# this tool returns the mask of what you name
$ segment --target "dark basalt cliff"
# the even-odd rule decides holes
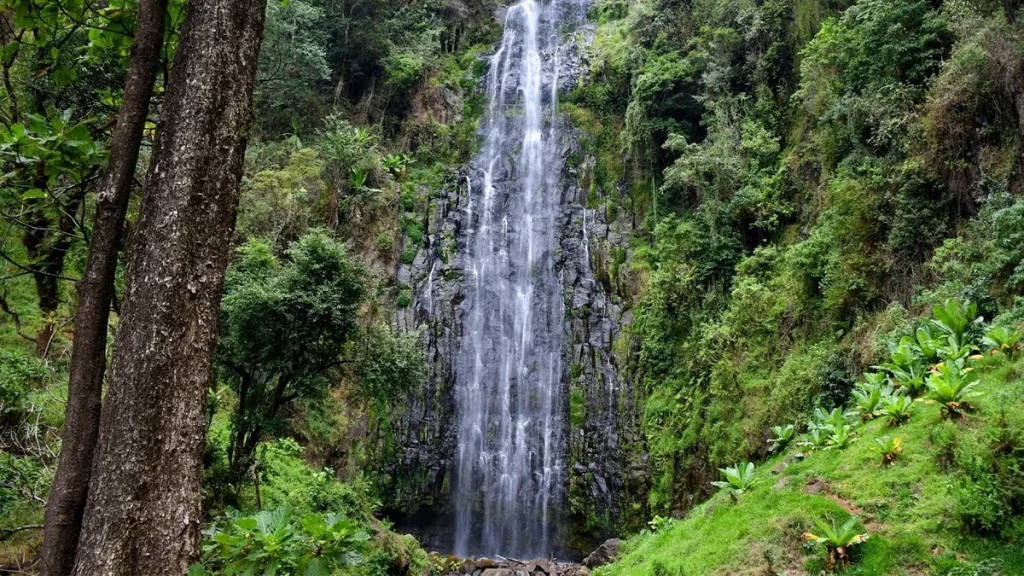
[[[555,266],[562,285],[565,313],[562,394],[567,443],[567,468],[562,488],[568,521],[559,529],[555,548],[573,556],[584,553],[623,525],[627,518],[644,517],[648,476],[641,429],[642,398],[629,367],[638,347],[630,335],[632,299],[627,265],[634,222],[623,212],[610,219],[592,184],[594,160],[583,149],[584,134],[572,127],[566,114],[560,113],[562,139],[553,159],[560,173]],[[403,330],[423,329],[430,375],[424,385],[410,394],[403,406],[395,406],[388,451],[393,457],[382,459],[386,511],[403,529],[415,533],[427,547],[445,551],[452,546],[452,478],[458,439],[455,395],[456,361],[464,331],[464,277],[470,195],[484,187],[480,175],[468,167],[451,176],[446,186],[432,194],[429,211],[424,215],[425,242],[413,261],[398,268],[398,282],[412,293],[412,305],[397,311],[395,322]],[[593,30],[585,25],[560,46],[559,93],[567,93],[587,78],[586,50]],[[515,170],[512,160],[507,160],[506,171]]]

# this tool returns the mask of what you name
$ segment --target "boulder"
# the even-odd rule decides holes
[[[621,545],[621,540],[617,539],[609,539],[602,544],[583,561],[583,566],[587,568],[596,568],[611,563],[618,557]]]
[[[577,564],[561,564],[557,566],[556,571],[557,576],[589,576],[590,572],[587,567]]]
[[[551,574],[551,568],[549,560],[541,558],[539,558],[526,563],[525,568],[526,572],[536,575],[547,575]]]
[[[815,478],[808,481],[803,491],[808,494],[818,494],[826,490],[827,485],[824,481],[819,478]]]
[[[482,569],[484,570],[498,567],[498,563],[494,560],[487,558],[481,558],[475,561],[478,569]]]

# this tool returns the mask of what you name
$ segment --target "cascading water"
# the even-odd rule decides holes
[[[556,268],[556,227],[562,164],[554,162],[562,136],[562,122],[557,112],[560,34],[563,28],[582,19],[584,0],[523,0],[507,8],[502,43],[491,58],[487,82],[488,111],[483,125],[484,147],[472,165],[473,179],[483,185],[470,186],[469,198],[461,343],[456,372],[456,405],[459,417],[457,463],[454,490],[456,555],[549,556],[563,493],[566,429],[563,291]]]

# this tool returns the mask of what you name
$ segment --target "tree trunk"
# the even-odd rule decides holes
[[[83,279],[78,283],[79,306],[75,316],[75,327],[61,456],[47,505],[41,568],[41,576],[66,576],[72,571],[86,500],[95,447],[99,431],[103,376],[106,366],[106,349],[109,317],[119,250],[136,167],[162,50],[167,0],[142,0],[139,8],[138,25],[131,52],[131,62],[125,87],[123,102],[112,136],[109,161],[97,201],[96,214]]]
[[[187,7],[145,194],[129,252],[127,286],[114,353],[83,526],[73,573],[79,576],[116,575],[181,576],[198,554],[201,516],[200,486],[205,435],[205,406],[223,282],[235,220],[257,58],[262,34],[265,4],[257,0],[191,0]]]

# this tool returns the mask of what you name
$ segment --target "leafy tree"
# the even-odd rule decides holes
[[[218,312],[238,201],[251,108],[252,92],[263,27],[264,6],[245,0],[189,0],[178,49],[161,110],[164,116],[152,157],[145,196],[133,229],[124,301],[108,382],[74,574],[122,573],[181,576],[199,551],[200,499],[207,394],[210,389]]]
[[[362,268],[352,262],[344,246],[322,231],[313,231],[296,242],[288,252],[286,261],[280,262],[266,243],[252,240],[240,248],[238,258],[228,271],[221,314],[221,335],[217,351],[217,363],[221,375],[237,394],[238,402],[233,419],[230,458],[236,481],[247,468],[264,433],[278,431],[282,426],[282,410],[295,400],[315,400],[325,394],[330,385],[329,371],[343,364],[342,351],[356,328],[357,313],[366,291]]]
[[[326,16],[322,7],[306,0],[290,0],[286,2],[267,1],[265,37],[261,51],[254,102],[260,129],[266,136],[279,137],[295,131],[306,133],[310,131],[310,124],[315,122],[323,115],[314,113],[322,105],[320,96],[325,93],[324,87],[330,82],[331,70],[327,62],[327,31],[325,27]]]

